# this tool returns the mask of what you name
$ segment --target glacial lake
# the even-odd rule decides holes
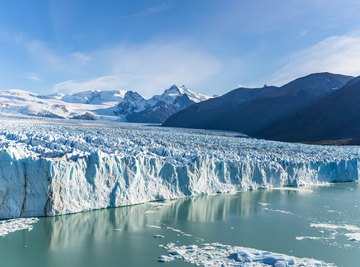
[[[360,242],[351,240],[351,235],[360,235],[360,185],[356,183],[343,183],[334,185],[296,189],[262,190],[226,195],[203,196],[159,203],[156,202],[132,206],[86,212],[50,218],[40,218],[32,231],[19,231],[0,238],[0,266],[12,267],[19,266],[53,267],[143,266],[194,266],[180,260],[164,263],[158,262],[158,256],[169,254],[166,250],[158,245],[172,242],[178,245],[188,245],[215,242],[235,246],[239,246],[275,252],[302,258],[312,258],[340,266],[349,267],[360,266]]]

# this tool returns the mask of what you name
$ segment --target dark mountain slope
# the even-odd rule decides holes
[[[289,116],[311,105],[342,87],[353,77],[328,73],[316,73],[295,80],[277,89],[262,95],[238,110],[228,118],[224,120],[215,127],[221,129],[240,131],[252,135],[267,127],[273,123]]]
[[[237,112],[237,110],[261,95],[269,92],[274,91],[278,88],[270,86],[269,87],[250,89],[244,88],[240,88],[233,90],[226,94],[220,97],[214,98],[192,105],[185,109],[175,114],[165,121],[164,126],[168,126],[193,128],[214,129],[224,120],[233,114]]]
[[[257,133],[256,136],[263,138],[285,141],[298,142],[338,143],[339,144],[360,144],[360,76],[350,81],[346,86],[323,99],[311,106],[287,118],[277,122]]]
[[[139,112],[135,112],[128,114],[126,118],[130,122],[152,123],[160,123],[164,121],[173,114],[177,111],[175,107],[162,101],[159,101],[155,106],[151,107]]]

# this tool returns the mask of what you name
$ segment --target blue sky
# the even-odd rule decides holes
[[[0,89],[17,88],[41,93],[68,92],[95,89],[127,89],[136,90],[147,97],[174,84],[184,84],[196,91],[208,94],[221,94],[239,86],[261,86],[266,83],[280,85],[297,77],[313,72],[327,71],[360,76],[360,1],[340,0],[172,0],[100,1],[69,0],[5,0],[0,4]]]

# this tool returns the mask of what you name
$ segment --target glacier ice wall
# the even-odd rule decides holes
[[[2,121],[0,129],[0,218],[28,217],[33,216],[51,216],[88,210],[134,204],[157,200],[170,199],[196,195],[285,186],[299,186],[342,181],[357,181],[359,177],[360,147],[315,146],[275,142],[237,137],[230,134],[191,130],[160,129],[155,127],[135,127],[131,125],[71,124],[23,120],[25,121]]]

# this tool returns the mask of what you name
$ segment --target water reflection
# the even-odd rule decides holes
[[[178,221],[201,222],[225,221],[234,216],[251,216],[255,213],[263,211],[261,206],[257,202],[271,202],[271,198],[284,194],[284,192],[264,190],[255,192],[246,192],[230,195],[203,196],[166,202],[157,202],[125,207],[86,212],[82,213],[51,218],[45,218],[40,222],[45,224],[44,227],[46,234],[50,239],[50,249],[57,249],[63,247],[71,247],[74,243],[74,239],[77,243],[88,242],[95,242],[111,238],[118,232],[126,233],[146,230],[150,226],[161,226],[171,220],[175,225]]]
[[[232,195],[204,196],[161,203],[150,203],[134,206],[88,212],[52,218],[41,218],[32,231],[17,232],[0,239],[0,248],[1,266],[22,267],[31,262],[32,266],[43,267],[51,266],[55,267],[72,266],[80,267],[115,266],[136,266],[161,267],[156,258],[165,252],[158,245],[172,242],[182,245],[197,244],[203,242],[219,242],[231,245],[238,245],[283,253],[300,257],[315,258],[345,266],[354,266],[352,262],[360,262],[359,243],[347,240],[344,234],[349,232],[343,231],[327,242],[328,232],[321,233],[319,229],[311,228],[310,223],[331,223],[335,225],[354,225],[360,228],[359,205],[360,201],[359,186],[355,184],[339,184],[329,187],[318,187],[311,190],[269,190],[239,193]],[[167,266],[190,266],[181,262],[168,263]],[[296,237],[319,237],[322,239],[296,239]],[[153,238],[157,234],[164,236],[164,238]],[[188,236],[181,233],[192,234]]]

